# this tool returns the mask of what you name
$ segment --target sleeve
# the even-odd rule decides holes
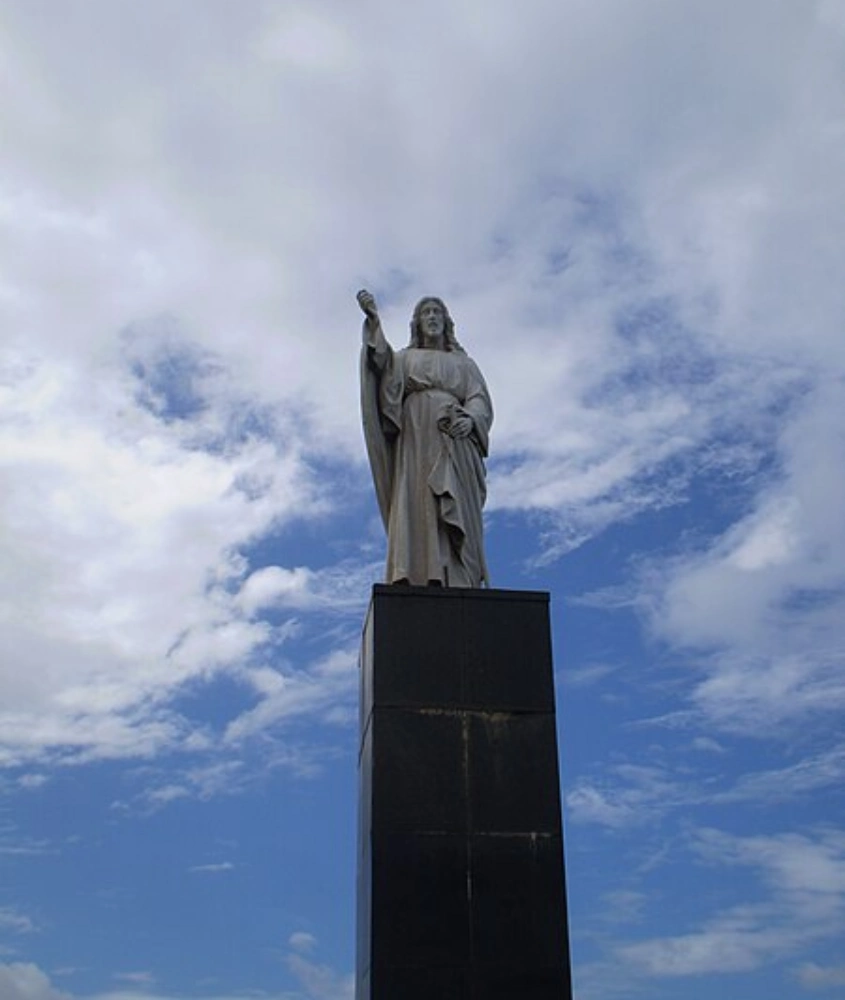
[[[374,372],[381,373],[393,362],[393,351],[384,334],[381,324],[379,319],[372,320],[368,315],[363,322],[362,340],[367,362]]]
[[[476,364],[471,359],[467,357],[467,393],[463,405],[465,412],[472,418],[474,425],[473,436],[476,440],[480,448],[482,456],[487,457],[489,446],[489,435],[493,420],[493,412],[492,401],[484,379]]]
[[[362,422],[369,460],[379,507],[386,528],[388,524],[390,501],[394,471],[394,456],[395,442],[401,423],[401,379],[399,379],[398,408],[385,397],[396,397],[397,367],[396,356],[386,339],[378,319],[374,322],[368,318],[364,321],[360,369]]]

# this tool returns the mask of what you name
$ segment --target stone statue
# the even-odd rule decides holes
[[[491,401],[482,373],[456,340],[453,322],[444,303],[439,298],[425,297],[416,305],[411,322],[410,346],[395,352],[384,337],[374,296],[363,289],[356,298],[365,315],[361,371],[362,413],[366,442],[378,501],[388,538],[386,582],[455,587],[478,587],[489,585],[483,542],[482,510],[486,497],[485,460],[493,414]]]

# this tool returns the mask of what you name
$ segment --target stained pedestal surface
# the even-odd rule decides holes
[[[361,715],[356,1000],[568,1000],[571,996],[548,593],[375,586],[364,632],[361,661]]]

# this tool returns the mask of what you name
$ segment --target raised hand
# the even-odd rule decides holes
[[[378,311],[376,301],[373,295],[365,289],[361,289],[357,294],[356,298],[360,307],[367,317],[373,320],[378,319]]]

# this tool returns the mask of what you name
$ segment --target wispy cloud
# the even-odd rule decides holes
[[[812,834],[761,835],[754,837],[737,837],[714,830],[700,830],[692,842],[693,849],[712,866],[741,866],[758,872],[768,890],[768,898],[758,903],[746,903],[730,907],[707,919],[699,928],[670,937],[649,939],[619,947],[619,956],[651,977],[681,977],[712,973],[744,972],[758,968],[768,960],[799,954],[811,943],[839,935],[845,910],[845,839],[839,832],[823,831]]]
[[[35,757],[63,746],[65,755],[92,756],[150,755],[174,744],[184,735],[178,719],[160,708],[162,699],[190,678],[205,677],[243,661],[273,636],[273,626],[241,613],[234,594],[246,569],[237,549],[283,520],[313,512],[315,495],[295,446],[266,435],[239,436],[224,428],[222,443],[203,439],[212,420],[233,403],[227,398],[213,400],[211,412],[194,420],[168,421],[135,402],[115,371],[87,372],[37,359],[10,370],[6,379],[0,437],[7,484],[3,497],[5,556],[0,585],[7,620],[2,741],[7,759]]]
[[[114,974],[114,978],[117,980],[142,987],[149,987],[155,984],[155,977],[150,971],[135,971],[131,972],[119,972]]]
[[[702,677],[692,693],[692,703],[704,716],[720,727],[742,730],[753,718],[755,729],[769,731],[800,718],[815,717],[838,711],[845,702],[841,667],[845,659],[845,639],[841,630],[845,585],[841,569],[845,555],[845,535],[838,512],[845,495],[845,484],[831,468],[838,450],[836,427],[845,408],[845,396],[839,383],[824,378],[795,411],[791,423],[781,431],[779,476],[759,493],[753,510],[702,550],[669,562],[644,584],[650,592],[650,624],[658,636],[696,657]]]
[[[313,776],[321,762],[320,738],[354,714],[354,627],[382,546],[360,440],[355,369],[358,329],[353,290],[370,282],[380,297],[388,334],[403,343],[411,300],[423,289],[443,293],[493,389],[497,412],[490,468],[491,533],[511,518],[528,531],[513,559],[549,574],[573,548],[611,539],[613,573],[594,572],[575,608],[638,614],[662,660],[660,708],[638,702],[632,714],[663,714],[636,732],[677,737],[666,752],[635,755],[604,726],[609,767],[598,765],[570,789],[571,816],[615,830],[615,844],[712,805],[770,804],[835,789],[842,776],[839,726],[845,702],[845,464],[842,460],[845,288],[841,278],[845,193],[841,60],[845,23],[837,2],[656,4],[641,0],[616,5],[501,1],[441,4],[432,45],[430,9],[411,4],[389,19],[376,3],[292,5],[152,0],[143,5],[56,4],[47,24],[37,3],[6,4],[0,48],[8,90],[2,162],[0,428],[0,761],[34,777],[2,786],[35,802],[39,774],[57,781],[64,765],[123,760],[129,814],[256,787],[269,766]],[[757,962],[780,933],[792,960],[836,975],[837,964],[800,953],[783,895],[764,879],[760,894],[646,939],[624,969],[705,967],[718,939],[733,963]],[[60,994],[34,965],[3,966],[5,993],[52,1000]],[[314,992],[345,990],[344,975],[303,964]],[[608,656],[598,648],[573,684],[598,684]],[[184,705],[225,680],[226,696],[193,713]],[[774,870],[742,855],[725,878]],[[765,761],[745,762],[744,749],[764,736]]]
[[[602,897],[603,908],[602,913],[602,920],[610,924],[636,924],[642,920],[645,906],[647,902],[647,895],[641,891],[619,889],[606,893]]]
[[[116,973],[115,978],[126,981],[129,985],[97,994],[72,994],[56,988],[48,975],[33,963],[0,963],[0,994],[4,1000],[185,1000],[184,994],[161,992],[155,988],[155,977],[149,972]],[[195,995],[194,1000],[255,1000],[255,991],[233,992]],[[282,992],[261,992],[262,1000],[302,1000],[302,992],[284,991]],[[324,992],[307,994],[315,1000],[346,1000],[351,994],[340,992]]]
[[[727,755],[733,760],[729,771],[714,771],[710,760],[697,761],[686,753],[675,755],[674,763],[657,765],[639,763],[613,764],[580,778],[566,797],[567,816],[575,823],[590,823],[617,830],[658,823],[671,814],[688,814],[692,808],[700,809],[727,804],[751,803],[771,807],[809,795],[820,789],[840,787],[845,773],[845,752],[840,745],[809,755],[783,767],[743,772],[741,763],[735,760],[736,749],[733,743],[722,745],[707,737],[697,737],[684,749],[706,754],[715,763],[722,763]]]
[[[594,663],[570,670],[561,671],[560,676],[561,681],[568,686],[579,688],[591,686],[598,683],[618,669],[618,667],[610,664],[600,663]]]
[[[190,867],[189,871],[194,873],[215,874],[232,871],[236,867],[234,863],[229,861],[224,862],[203,864]]]
[[[299,954],[291,953],[287,961],[288,967],[301,984],[310,1000],[353,1000],[355,993],[355,985],[354,976],[350,974],[345,975],[339,974],[329,966],[311,962]]]
[[[290,935],[288,942],[289,946],[296,952],[303,954],[311,952],[316,948],[317,940],[313,934],[303,931],[297,931]]]
[[[228,725],[225,735],[226,743],[235,743],[284,720],[306,712],[313,715],[335,706],[342,699],[348,699],[357,689],[358,647],[333,651],[306,670],[285,675],[269,667],[253,669],[244,674],[259,698],[258,704],[236,718]]]
[[[35,965],[30,963],[18,963],[4,964],[0,963],[0,994],[7,1000],[75,1000],[67,994],[53,987],[48,976]]]
[[[116,813],[129,816],[153,814],[178,801],[193,800],[205,802],[220,797],[245,795],[260,787],[274,774],[283,772],[298,780],[312,780],[321,774],[326,762],[336,755],[336,750],[313,741],[305,743],[275,738],[269,730],[272,721],[268,719],[266,728],[256,725],[249,735],[259,737],[260,747],[254,749],[241,746],[214,748],[209,752],[197,755],[187,755],[188,763],[180,756],[162,758],[157,764],[139,769],[130,775],[133,783],[141,786],[139,791],[130,797],[113,800],[111,807]]]
[[[619,829],[651,823],[676,806],[688,803],[695,794],[693,785],[684,782],[665,768],[635,764],[620,764],[608,769],[607,778],[599,784],[584,778],[566,796],[567,814],[573,822],[593,823],[612,828]]]
[[[45,840],[36,840],[18,835],[13,827],[10,831],[0,829],[0,854],[9,857],[25,857],[57,852],[57,848]]]
[[[845,986],[845,965],[824,966],[813,962],[809,962],[801,965],[796,971],[797,977],[801,985],[812,990],[823,990],[841,986]]]
[[[12,907],[0,907],[0,931],[5,931],[17,934],[26,934],[34,932],[37,928],[34,922],[31,918]]]
[[[839,745],[824,752],[804,758],[789,766],[745,774],[740,777],[733,788],[717,796],[717,801],[744,801],[774,803],[786,801],[799,796],[806,795],[818,789],[841,786],[845,773],[845,746]]]

